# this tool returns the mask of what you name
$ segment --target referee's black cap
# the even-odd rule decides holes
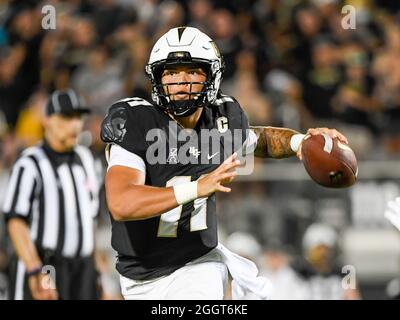
[[[91,110],[85,106],[82,98],[75,90],[71,89],[67,89],[65,90],[58,90],[53,92],[49,97],[46,107],[46,115],[49,116],[55,113],[64,115],[81,114],[86,114],[91,112]]]

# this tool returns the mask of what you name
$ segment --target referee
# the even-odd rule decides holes
[[[4,200],[3,211],[6,218],[8,232],[16,253],[15,257],[11,258],[9,271],[10,299],[97,299],[97,273],[95,267],[93,254],[94,242],[94,223],[98,210],[98,193],[99,187],[95,173],[93,157],[88,149],[82,146],[77,146],[77,139],[83,127],[83,115],[90,112],[85,108],[76,92],[70,89],[63,91],[55,91],[49,98],[44,119],[45,137],[41,144],[24,150],[14,165]]]

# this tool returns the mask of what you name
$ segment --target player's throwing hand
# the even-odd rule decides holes
[[[323,128],[309,128],[305,136],[309,135],[313,135],[326,134],[333,139],[337,138],[343,143],[348,144],[348,141],[346,137],[341,133],[335,129]],[[296,155],[301,161],[302,159],[302,146],[301,143],[296,153]]]

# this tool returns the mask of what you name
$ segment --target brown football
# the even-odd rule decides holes
[[[323,186],[333,188],[343,188],[348,187],[354,184],[357,178],[358,170],[357,159],[352,149],[346,144],[336,138],[332,139],[326,134],[320,134],[318,135],[306,135],[302,144],[302,161],[307,172],[314,181]]]

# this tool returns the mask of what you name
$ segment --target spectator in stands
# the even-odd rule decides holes
[[[309,226],[305,232],[303,238],[303,247],[305,260],[303,264],[295,263],[295,268],[299,274],[306,280],[309,290],[309,299],[314,300],[349,300],[360,299],[360,294],[357,288],[347,288],[343,286],[343,277],[346,276],[342,272],[336,253],[338,236],[335,230],[331,227],[325,224],[315,223]]]
[[[339,87],[336,95],[333,100],[333,107],[338,114],[339,118],[346,123],[359,125],[368,128],[372,133],[378,134],[378,128],[374,120],[376,116],[376,112],[380,111],[380,105],[377,100],[372,97],[372,91],[374,83],[372,78],[368,75],[368,60],[367,55],[363,48],[355,44],[352,50],[345,55],[344,60],[344,65],[345,69],[344,80]]]
[[[381,124],[384,136],[386,139],[386,147],[389,153],[399,152],[400,148],[400,67],[398,63],[400,56],[400,26],[396,24],[388,23],[384,26],[385,34],[385,42],[383,48],[380,49],[375,56],[373,62],[372,70],[376,83],[374,91],[374,95],[382,105],[383,109],[383,123]]]
[[[189,18],[190,23],[187,25],[197,28],[201,30],[207,34],[211,32],[210,28],[211,20],[209,19],[212,14],[213,9],[213,5],[212,1],[208,0],[190,0],[188,4],[189,14],[188,18]]]
[[[284,246],[278,241],[273,240],[265,249],[262,256],[260,274],[266,277],[273,283],[274,291],[271,300],[304,300],[309,299],[310,294],[307,284],[295,271],[290,264],[291,260],[288,248]]]
[[[311,54],[312,58],[312,68],[305,74],[304,83],[304,99],[307,107],[315,118],[327,120],[332,119],[333,113],[331,101],[336,92],[336,91],[342,80],[342,75],[338,66],[337,51],[335,44],[331,42],[329,38],[321,38],[313,42]]]
[[[107,107],[114,101],[123,97],[123,83],[120,74],[121,72],[110,57],[110,53],[107,47],[102,45],[91,48],[85,60],[76,70],[73,74],[71,81],[73,87],[85,97],[88,105],[90,105],[95,112],[99,114],[105,114]]]
[[[237,55],[236,60],[237,70],[235,75],[224,89],[230,95],[235,96],[241,105],[243,105],[249,119],[255,125],[260,125],[264,123],[272,123],[271,107],[270,102],[265,94],[260,89],[257,79],[256,68],[257,70],[256,59],[252,51],[244,50]]]

